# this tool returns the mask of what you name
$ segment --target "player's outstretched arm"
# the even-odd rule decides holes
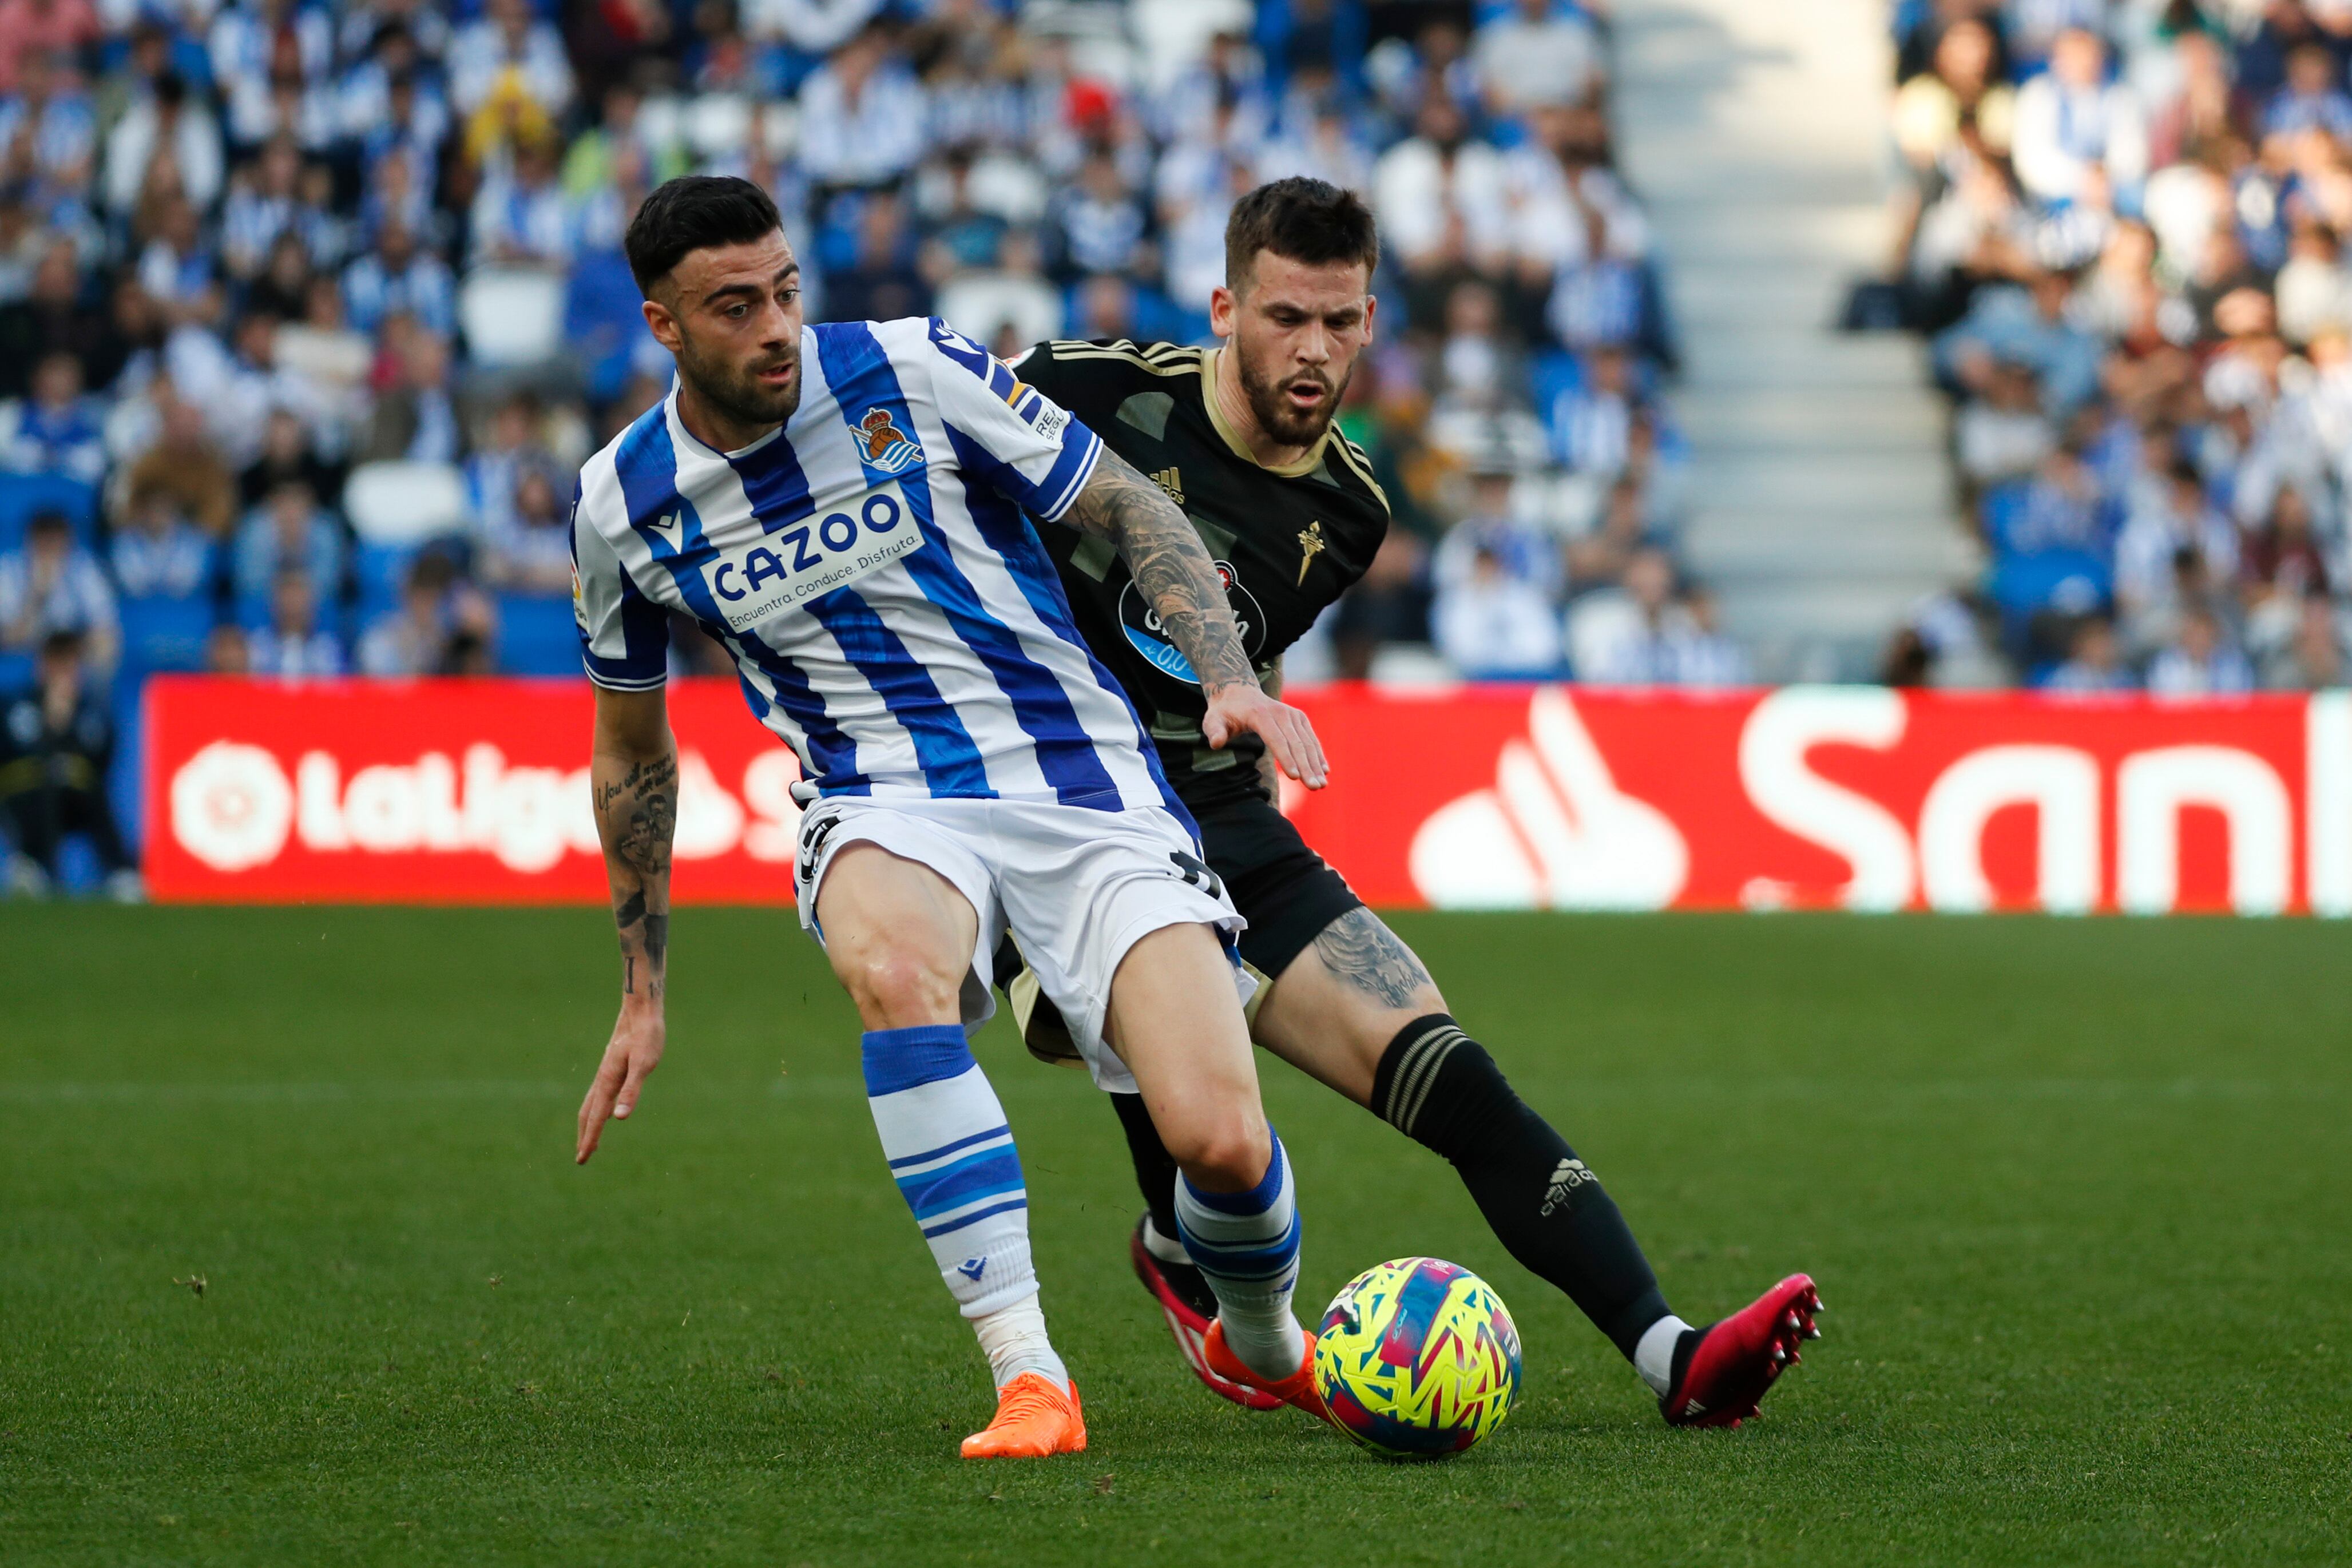
[[[608,1118],[630,1116],[646,1075],[659,1063],[666,1042],[664,1010],[671,860],[677,787],[677,758],[662,691],[622,692],[598,687],[591,774],[593,802],[606,865],[624,966],[621,1007],[609,1043],[579,1113],[575,1162],[585,1163],[594,1152]]]
[[[1106,446],[1087,484],[1064,519],[1116,547],[1167,632],[1198,674],[1208,703],[1202,730],[1210,747],[1221,748],[1238,732],[1254,731],[1265,742],[1267,755],[1284,770],[1313,789],[1327,782],[1327,767],[1321,747],[1306,716],[1259,689],[1214,564],[1187,517],[1157,485]]]

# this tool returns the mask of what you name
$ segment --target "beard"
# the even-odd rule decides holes
[[[699,395],[711,406],[732,421],[747,425],[774,425],[788,422],[801,402],[803,381],[797,373],[781,388],[767,385],[759,379],[761,373],[783,365],[798,365],[798,348],[741,364],[730,364],[699,352],[692,339],[681,332],[681,347],[676,357],[681,377],[692,382]]]
[[[1320,440],[1329,427],[1352,375],[1353,364],[1336,383],[1323,373],[1302,369],[1279,377],[1255,363],[1237,336],[1234,344],[1240,385],[1260,429],[1282,445],[1305,447]],[[1323,395],[1311,412],[1301,413],[1290,405],[1285,394],[1287,386],[1310,382],[1323,389]]]

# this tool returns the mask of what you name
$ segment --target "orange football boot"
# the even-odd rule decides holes
[[[1211,1323],[1202,1346],[1203,1359],[1219,1376],[1247,1388],[1257,1389],[1328,1423],[1332,1419],[1316,1385],[1314,1361],[1315,1340],[1310,1333],[1300,1368],[1280,1380],[1269,1379],[1254,1371],[1227,1346],[1221,1320]]]
[[[1078,1395],[1074,1383],[1059,1387],[1042,1374],[1024,1372],[1000,1389],[1000,1404],[988,1427],[963,1439],[961,1451],[963,1458],[1038,1458],[1085,1450],[1087,1437]]]

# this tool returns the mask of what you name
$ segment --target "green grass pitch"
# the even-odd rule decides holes
[[[1387,1466],[1288,1412],[1253,1416],[1213,1399],[1181,1369],[1123,1255],[1136,1201],[1115,1122],[1079,1075],[1032,1064],[997,1024],[981,1047],[1024,1145],[1047,1312],[1089,1404],[1091,1450],[1047,1463],[964,1464],[954,1444],[989,1413],[984,1368],[883,1172],[856,1072],[856,1023],[788,912],[689,911],[677,919],[669,1061],[589,1169],[569,1162],[573,1110],[608,1026],[615,979],[608,923],[594,911],[133,910],[9,906],[0,928],[0,1563],[2308,1563],[2352,1560],[2352,932],[2309,923],[1400,916],[1467,1023],[1612,1186],[1685,1317],[1715,1316],[1797,1267],[1820,1279],[1828,1335],[1740,1432],[1675,1432],[1573,1307],[1510,1262],[1441,1162],[1270,1061],[1265,1094],[1300,1168],[1308,1315],[1354,1270],[1389,1255],[1435,1252],[1484,1272],[1513,1306],[1528,1351],[1522,1403],[1487,1446],[1444,1466]]]

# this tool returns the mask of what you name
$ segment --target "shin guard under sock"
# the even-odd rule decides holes
[[[1644,1332],[1669,1313],[1656,1278],[1613,1200],[1555,1129],[1518,1097],[1488,1054],[1445,1013],[1417,1019],[1396,1035],[1377,1068],[1371,1107],[1383,1119],[1452,1162],[1496,1235],[1521,1264],[1563,1291],[1631,1361]]]
[[[962,1315],[972,1321],[999,1386],[1025,1371],[1039,1371],[1058,1384],[1067,1382],[1066,1370],[1052,1348],[1036,1300],[1038,1291],[1028,1237],[1024,1179],[1007,1121],[992,1086],[971,1055],[961,1026],[941,1025],[869,1031],[863,1036],[862,1062],[869,1105],[891,1173]]]

